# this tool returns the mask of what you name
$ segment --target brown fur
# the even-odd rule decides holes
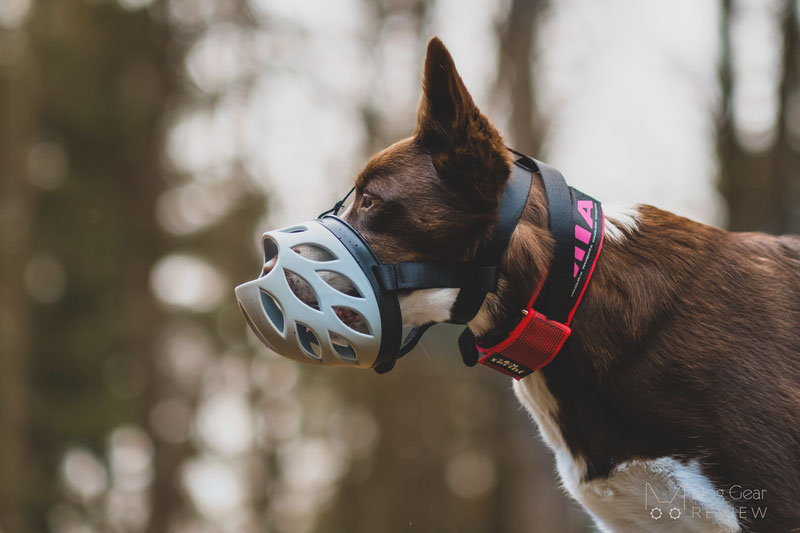
[[[755,524],[741,524],[744,531],[776,532],[800,527],[800,238],[728,233],[646,206],[641,209],[638,227],[622,244],[607,240],[590,286],[572,323],[573,333],[556,359],[541,372],[559,407],[557,423],[572,454],[587,459],[587,480],[605,477],[622,461],[670,456],[683,460],[698,459],[706,476],[720,487],[735,485],[766,490],[767,517]],[[436,38],[430,42],[424,72],[424,88],[415,135],[375,155],[358,178],[356,200],[348,217],[386,263],[414,260],[451,261],[469,258],[495,221],[499,196],[509,173],[509,155],[499,134],[473,103],[442,43]],[[498,294],[489,296],[485,304],[496,327],[520,311],[546,271],[553,250],[542,183],[535,179],[522,220],[516,229],[501,268],[502,277]],[[365,208],[365,197],[372,199],[371,207]]]
[[[609,242],[598,263],[592,285],[574,319],[573,334],[552,364],[542,370],[548,386],[559,402],[559,425],[571,451],[586,458],[589,479],[607,476],[614,465],[632,458],[646,459],[668,456],[699,460],[706,476],[719,487],[741,486],[766,490],[767,517],[750,526],[742,524],[745,531],[787,531],[800,527],[797,480],[800,472],[800,239],[753,234],[735,234],[707,226],[649,207],[643,208],[638,231],[627,238],[623,246]]]

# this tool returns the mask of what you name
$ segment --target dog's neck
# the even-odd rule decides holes
[[[673,247],[662,239],[685,241],[698,231],[694,226],[707,227],[650,207],[643,207],[617,215],[612,208],[607,214],[606,237],[602,254],[589,287],[571,324],[575,338],[572,344],[577,345],[586,332],[596,328],[609,329],[595,322],[599,319],[625,324],[628,338],[615,339],[616,346],[638,342],[637,334],[645,329],[659,308],[668,305],[681,282],[675,275],[682,272],[689,279],[692,275],[691,269],[680,269],[680,247]],[[479,313],[468,325],[477,338],[490,339],[489,345],[500,341],[522,319],[522,311],[547,274],[553,251],[554,242],[548,229],[548,211],[545,193],[541,180],[534,179],[524,213],[511,239],[500,270],[501,275],[497,293],[489,295]],[[648,236],[639,235],[637,217],[658,218],[660,223],[668,223],[669,231],[658,238],[665,247],[661,265],[646,259],[642,265],[641,251],[647,247]],[[613,350],[614,342],[607,347],[585,343],[591,349],[585,354],[599,368],[608,368],[612,363],[605,354]],[[630,265],[636,265],[639,270],[631,276]],[[670,279],[665,279],[663,272],[669,272]],[[670,250],[676,250],[674,257],[670,257]],[[669,265],[671,259],[675,259],[676,265]]]

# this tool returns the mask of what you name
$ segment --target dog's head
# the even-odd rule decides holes
[[[247,320],[266,345],[292,358],[334,364],[352,364],[386,370],[400,354],[401,324],[420,326],[449,320],[459,294],[457,288],[401,290],[405,287],[456,287],[493,289],[468,327],[478,336],[490,330],[499,320],[505,323],[523,308],[549,263],[553,243],[547,228],[548,213],[542,183],[533,179],[527,200],[499,264],[492,263],[498,272],[476,263],[478,250],[485,250],[499,217],[500,201],[512,171],[513,160],[499,133],[477,108],[457,72],[450,54],[437,38],[429,43],[425,64],[423,88],[415,134],[374,155],[356,179],[354,201],[341,218],[329,217],[265,233],[263,240],[265,258],[261,277],[236,288],[237,297]],[[457,270],[458,280],[442,282],[436,275],[422,283],[391,284],[405,277],[393,269],[413,262],[430,272],[466,265],[492,274],[491,285],[464,285],[486,281]]]
[[[511,172],[511,155],[497,130],[476,106],[459,75],[449,52],[437,37],[429,42],[424,68],[423,91],[418,110],[416,130],[413,136],[395,143],[372,157],[357,178],[355,199],[343,217],[365,237],[383,263],[398,263],[410,261],[455,262],[471,259],[497,219],[501,194]],[[471,326],[477,334],[488,329],[493,317],[502,311],[504,306],[523,306],[526,297],[509,294],[509,287],[528,295],[548,260],[543,244],[549,237],[545,229],[547,217],[543,193],[540,187],[534,186],[525,212],[514,234],[504,261],[498,295],[489,297]],[[401,295],[400,301],[404,324],[413,325],[446,321],[458,293],[458,289],[428,289]],[[518,280],[512,279],[519,270]]]

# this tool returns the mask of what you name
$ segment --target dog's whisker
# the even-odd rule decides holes
[[[421,349],[422,349],[429,361],[430,362],[432,362],[432,358],[430,354],[426,348],[425,349],[424,343],[420,339],[419,345]]]

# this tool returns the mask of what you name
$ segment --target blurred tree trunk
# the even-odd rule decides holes
[[[535,49],[540,15],[548,5],[549,0],[512,0],[505,21],[498,30],[499,51],[497,80],[495,86],[495,93],[506,98],[512,114],[510,118],[511,137],[518,150],[527,151],[534,156],[540,149],[546,124],[537,109],[535,89],[532,70],[535,60]]]
[[[28,21],[31,51],[39,65],[41,98],[34,135],[62,146],[69,159],[68,175],[62,187],[41,194],[34,230],[35,248],[56,258],[64,267],[67,282],[63,297],[47,306],[35,306],[32,314],[37,332],[29,347],[31,378],[31,421],[26,445],[32,466],[26,474],[32,484],[26,503],[29,522],[42,531],[50,508],[59,498],[58,465],[67,446],[79,444],[103,456],[109,432],[123,424],[133,424],[146,429],[150,412],[163,393],[159,388],[159,336],[164,317],[149,288],[150,269],[168,245],[154,215],[156,201],[166,185],[161,168],[164,118],[179,88],[170,53],[178,52],[166,24],[150,14],[162,9],[158,1],[148,10],[127,11],[113,3],[97,3],[80,0],[45,0],[35,3]],[[175,478],[182,451],[155,438],[150,532],[166,531],[169,517],[182,504]],[[108,379],[113,365],[117,365],[113,379]],[[23,157],[29,150],[14,148]],[[104,512],[91,520],[103,521]]]
[[[27,368],[30,340],[30,322],[28,300],[24,282],[26,266],[30,258],[32,229],[35,212],[35,191],[27,170],[27,156],[35,141],[38,102],[36,64],[26,52],[18,62],[0,71],[0,100],[0,531],[22,531],[24,526],[20,509],[26,485],[25,431],[27,426],[28,383]],[[20,29],[7,32],[18,31],[17,38],[24,39],[24,31]]]
[[[736,3],[732,0],[722,0],[720,27],[721,49],[719,68],[719,81],[721,97],[721,109],[717,123],[717,144],[721,190],[729,205],[729,228],[736,231],[759,230],[774,233],[800,232],[800,213],[795,206],[800,204],[800,148],[796,134],[798,126],[791,121],[798,121],[793,110],[800,97],[800,80],[798,76],[798,62],[800,58],[800,43],[795,0],[784,0],[780,22],[782,46],[778,94],[779,98],[773,143],[764,152],[754,153],[748,150],[736,136],[737,122],[733,106],[733,97],[736,87],[733,65],[736,59],[733,55],[731,43],[731,24],[736,12]]]
[[[797,137],[798,127],[798,117],[796,111],[800,97],[800,33],[798,29],[797,10],[797,0],[785,0],[781,22],[781,30],[783,37],[783,45],[781,66],[782,74],[779,89],[779,103],[776,141],[771,155],[773,172],[775,176],[775,184],[771,204],[776,207],[777,233],[800,233],[800,191],[800,148]]]
[[[180,52],[172,38],[165,14],[166,2],[156,2],[152,11],[161,15],[153,18],[146,12],[137,13],[135,22],[140,33],[121,47],[138,45],[139,53],[128,59],[128,63],[119,75],[121,84],[132,83],[133,87],[121,87],[117,97],[121,104],[132,108],[125,120],[133,121],[135,136],[121,143],[117,161],[121,192],[119,212],[124,223],[125,242],[121,258],[122,288],[125,306],[121,338],[125,353],[142,363],[145,370],[146,382],[135,418],[140,426],[148,430],[150,413],[166,395],[169,388],[163,370],[161,340],[166,314],[158,304],[149,283],[152,268],[170,247],[170,243],[160,226],[156,214],[157,201],[167,186],[162,163],[165,131],[164,117],[170,110],[169,105],[180,93],[180,79],[173,62],[180,55],[172,55]],[[167,533],[170,525],[184,505],[179,484],[178,470],[190,450],[184,445],[164,442],[148,431],[154,443],[153,469],[154,475],[150,495],[151,513],[147,533]],[[144,93],[143,97],[130,91]]]

